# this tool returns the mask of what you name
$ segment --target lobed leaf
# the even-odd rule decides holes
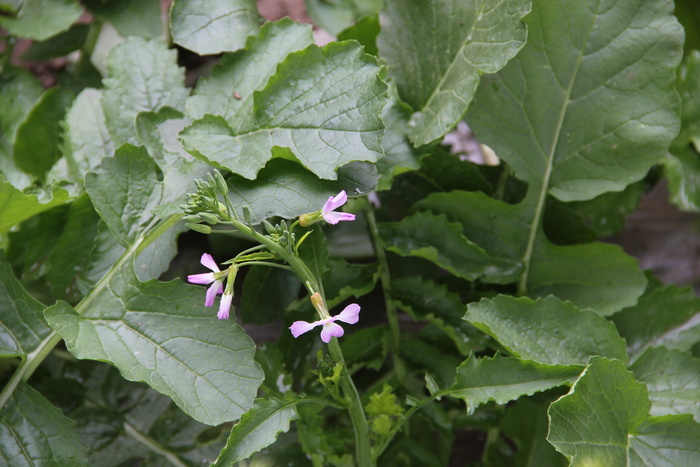
[[[170,29],[175,43],[200,55],[209,55],[243,48],[246,38],[258,30],[259,15],[254,0],[174,0],[170,10]]]
[[[184,287],[177,281],[162,283],[155,280],[143,283],[138,281],[131,266],[114,269],[80,306],[83,311],[79,314],[64,302],[59,302],[45,311],[46,320],[63,338],[68,348],[77,358],[108,361],[119,369],[123,377],[131,381],[144,381],[157,391],[167,395],[190,416],[203,423],[214,425],[237,419],[250,408],[263,376],[259,366],[253,359],[254,343],[237,324],[227,321],[217,321],[211,311],[202,306],[203,288]]]
[[[531,7],[530,0],[387,0],[381,15],[382,29],[377,40],[380,54],[388,63],[390,76],[396,81],[400,97],[416,110],[409,123],[409,137],[415,146],[420,146],[442,137],[461,119],[471,102],[483,73],[494,73],[504,66],[524,45],[527,33],[525,24],[521,20]]]
[[[464,319],[495,339],[512,354],[519,358],[549,365],[585,365],[591,356],[603,356],[617,359],[626,363],[627,357],[625,342],[620,336],[612,323],[590,310],[581,310],[574,305],[551,296],[543,299],[534,300],[502,295],[470,304]]]
[[[651,406],[645,385],[634,380],[634,376],[618,361],[594,356],[582,375],[567,395],[552,404],[549,409],[550,425],[548,440],[575,465],[692,465],[700,452],[700,425],[689,416],[648,417]]]
[[[381,155],[380,145],[384,127],[379,116],[385,101],[386,86],[378,76],[379,68],[374,59],[364,54],[356,43],[331,43],[322,49],[312,45],[301,51],[290,54],[279,66],[263,90],[254,93],[254,107],[244,115],[237,114],[235,120],[228,121],[222,116],[206,115],[181,132],[181,140],[188,152],[217,167],[223,168],[249,179],[255,179],[258,172],[270,158],[276,147],[288,148],[305,167],[321,178],[336,180],[336,169],[353,161],[361,160],[375,162]]]

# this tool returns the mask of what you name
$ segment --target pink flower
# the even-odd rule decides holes
[[[354,221],[356,216],[352,214],[343,212],[333,212],[333,211],[346,203],[348,198],[346,193],[344,190],[334,197],[329,197],[328,201],[324,205],[321,211],[323,219],[330,224],[334,225],[341,221]]]
[[[344,332],[343,328],[334,321],[341,321],[350,324],[354,324],[358,322],[359,318],[360,306],[356,304],[349,304],[342,312],[335,316],[316,321],[311,323],[304,321],[295,321],[290,327],[292,335],[296,338],[316,327],[323,325],[321,332],[321,338],[324,343],[329,343],[332,337],[339,337],[343,336]]]
[[[218,319],[228,319],[233,297],[233,295],[228,293],[224,293],[221,299],[218,313],[217,314]]]
[[[204,253],[201,258],[200,263],[212,271],[213,272],[190,275],[188,277],[188,282],[195,284],[212,284],[208,289],[206,293],[205,306],[209,307],[213,306],[216,295],[224,291],[223,280],[225,276],[219,275],[221,272],[218,267],[212,256],[206,253]]]

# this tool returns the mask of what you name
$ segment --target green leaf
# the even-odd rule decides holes
[[[14,277],[11,268],[2,255],[0,255],[0,315],[3,319],[0,323],[0,355],[4,357],[17,356],[26,356],[36,349],[43,340],[52,332],[47,325],[42,314],[44,306],[28,294],[23,288],[20,282]]]
[[[488,266],[489,256],[483,249],[463,236],[461,225],[457,223],[450,223],[444,215],[437,215],[419,212],[398,222],[380,224],[380,235],[387,250],[405,256],[414,256],[423,258],[434,263],[458,277],[470,280],[480,277]]]
[[[0,462],[9,466],[59,465],[64,466],[89,466],[86,458],[87,450],[80,440],[74,422],[66,418],[61,412],[43,397],[24,383],[21,383],[0,413]]]
[[[326,298],[330,309],[353,297],[358,298],[368,294],[374,290],[378,279],[377,264],[373,263],[366,264],[350,263],[341,259],[330,259],[327,264],[329,270],[323,279]]]
[[[254,181],[235,175],[229,178],[229,197],[234,208],[240,213],[245,205],[251,209],[251,223],[256,224],[267,218],[278,216],[287,219],[291,219],[308,212],[320,210],[329,197],[337,195],[341,190],[345,190],[350,196],[371,192],[376,184],[377,179],[374,167],[365,163],[352,163],[338,169],[338,177],[337,181],[322,180],[295,162],[280,157],[269,161]],[[273,154],[288,152],[288,150],[278,148],[273,150]]]
[[[65,56],[76,50],[81,49],[87,38],[90,25],[86,24],[74,24],[68,30],[46,40],[38,42],[34,42],[22,55],[22,60],[33,61],[42,61]]]
[[[528,42],[516,58],[495,75],[484,78],[467,118],[477,137],[491,148],[514,169],[517,177],[527,182],[543,201],[546,192],[563,201],[586,200],[608,191],[619,191],[645,176],[651,166],[662,158],[678,130],[679,100],[674,88],[675,72],[682,55],[683,30],[673,15],[673,5],[665,0],[653,0],[642,3],[630,2],[613,5],[598,3],[594,5],[574,0],[553,3],[546,0],[533,0],[532,13],[525,19],[528,26]]]
[[[335,180],[337,168],[356,160],[375,161],[381,156],[381,143],[384,127],[379,115],[385,102],[386,86],[378,76],[379,68],[373,58],[364,54],[356,43],[330,43],[322,49],[312,45],[301,51],[290,54],[279,66],[263,90],[253,93],[254,108],[244,114],[240,113],[229,120],[222,116],[207,115],[181,132],[181,140],[186,149],[194,155],[217,167],[226,169],[252,180],[270,158],[275,147],[289,148],[301,163],[320,178]]]
[[[295,275],[287,271],[272,267],[254,266],[248,270],[243,283],[239,311],[242,321],[247,324],[267,324],[281,317],[284,311],[298,296],[301,283]]]
[[[99,18],[112,24],[122,37],[135,36],[141,36],[155,38],[162,36],[163,32],[162,15],[159,0],[119,0],[106,2],[102,0],[83,0],[82,2],[86,9]]]
[[[378,46],[381,55],[388,63],[390,76],[396,81],[400,97],[416,110],[409,123],[409,137],[415,146],[420,146],[442,137],[462,118],[473,98],[483,73],[496,73],[523,47],[527,36],[526,25],[520,21],[531,8],[529,0],[403,0],[386,0],[382,16],[382,30],[378,38]]]
[[[0,24],[9,34],[36,40],[43,40],[48,38],[68,29],[83,13],[81,6],[74,0],[24,0],[22,7],[19,11],[16,18],[0,16]]]
[[[337,34],[337,41],[356,40],[363,46],[365,53],[377,56],[378,52],[376,40],[381,30],[378,16],[374,15],[366,16],[359,19],[350,26],[344,29]],[[374,0],[377,4],[381,0]]]
[[[700,424],[693,421],[691,416],[649,417],[650,403],[645,385],[634,380],[634,376],[619,361],[593,357],[585,371],[567,395],[552,404],[549,409],[550,429],[548,440],[575,465],[637,466],[648,465],[693,465],[700,452]]]
[[[314,24],[316,24],[333,35],[338,35],[338,39],[341,40],[338,33],[347,28],[357,19],[363,16],[376,15],[379,11],[382,5],[382,0],[304,0],[306,9]]]
[[[171,6],[170,15],[170,29],[175,43],[200,55],[216,54],[227,51],[233,51],[244,47],[245,41],[248,36],[257,32],[258,28],[259,16],[255,0],[230,0],[215,2],[208,0],[175,0]]]
[[[60,88],[51,88],[44,93],[17,130],[13,156],[15,163],[21,170],[38,178],[43,178],[46,173],[60,157],[59,144],[59,123],[63,118],[67,108],[74,97],[70,91]]]
[[[550,365],[585,365],[591,356],[597,355],[618,359],[626,364],[627,358],[625,342],[620,336],[612,323],[590,310],[582,310],[570,303],[551,297],[535,300],[502,295],[490,299],[484,299],[477,303],[471,303],[464,318],[472,324],[495,339],[505,348],[516,357]]]
[[[10,183],[6,181],[4,176],[0,173],[0,234],[7,232],[10,228],[16,225],[27,219],[51,208],[65,203],[69,197],[68,192],[61,188],[53,186],[37,193],[25,193],[15,188]]]
[[[681,124],[681,131],[673,142],[670,152],[663,161],[665,173],[669,181],[669,190],[671,194],[671,200],[682,209],[692,211],[700,211],[700,148],[700,51],[691,51],[687,56],[678,76],[677,88],[682,101]]]
[[[572,383],[581,374],[581,366],[551,366],[497,355],[492,358],[477,358],[472,355],[458,367],[454,384],[448,390],[440,391],[440,395],[445,395],[462,399],[467,405],[467,410],[470,414],[480,405],[492,400],[499,404],[504,404],[525,395],[529,395],[555,387]]]
[[[85,186],[96,209],[119,243],[126,247],[139,235],[152,220],[154,210],[162,196],[162,185],[158,183],[157,166],[143,147],[134,147],[128,144],[119,148],[113,157],[104,158],[97,173],[91,172],[86,175]]]
[[[299,257],[305,264],[317,280],[320,280],[328,268],[328,250],[325,236],[323,230],[317,225],[311,228],[311,232],[306,238],[299,248]],[[296,235],[303,236],[306,232],[297,232]]]
[[[258,399],[252,409],[245,414],[232,430],[226,446],[222,451],[220,455],[213,465],[218,466],[229,466],[248,458],[253,454],[275,442],[279,433],[288,431],[291,421],[299,418],[296,409],[296,405],[303,401],[298,399],[290,401],[283,401],[273,398],[269,399]]]
[[[700,407],[697,402],[700,398],[700,381],[697,376],[700,372],[700,360],[686,353],[661,347],[652,347],[646,349],[644,353],[630,366],[630,370],[634,373],[637,379],[645,383],[649,392],[649,397],[652,403],[651,414],[655,416],[678,414],[692,414],[696,421],[700,421]]]
[[[234,53],[224,55],[214,68],[210,76],[200,79],[192,96],[186,102],[188,116],[201,119],[205,114],[218,115],[230,122],[238,120],[238,124],[243,124],[243,120],[253,112],[254,91],[261,91],[276,71],[276,67],[291,53],[301,50],[313,43],[312,31],[310,27],[296,23],[288,19],[283,19],[278,21],[265,23],[257,36],[252,36],[247,39],[245,49]]]
[[[480,193],[454,191],[450,193],[436,193],[417,203],[415,208],[445,214],[449,220],[461,223],[466,237],[484,249],[492,258],[496,273],[491,272],[483,278],[485,282],[508,283],[518,279],[523,292],[538,297],[553,295],[572,302],[581,308],[591,308],[604,315],[611,314],[625,307],[635,304],[645,288],[647,281],[634,258],[628,256],[617,246],[600,243],[593,243],[565,246],[554,245],[546,237],[538,225],[533,223],[533,207],[527,199],[518,205],[509,205]],[[521,269],[523,265],[529,266],[526,273]],[[532,247],[528,256],[528,244]]]
[[[142,283],[137,280],[131,267],[114,268],[89,297],[80,304],[80,314],[65,303],[59,302],[45,311],[46,319],[65,341],[68,349],[79,359],[89,359],[109,362],[119,369],[123,377],[131,381],[144,381],[157,391],[169,396],[184,411],[197,420],[207,424],[214,425],[237,419],[250,408],[263,376],[259,366],[253,359],[254,344],[241,327],[231,321],[217,320],[211,310],[202,306],[203,288],[185,287],[178,281],[163,283],[154,280]]]
[[[76,182],[83,182],[86,172],[96,169],[103,157],[112,155],[115,149],[115,145],[110,136],[105,120],[105,116],[102,107],[102,91],[87,88],[79,94],[66,114],[63,126],[65,131],[62,152],[65,159],[66,173],[60,175],[53,173],[53,178],[69,180]]]
[[[102,107],[110,135],[116,146],[126,142],[138,144],[135,131],[135,117],[139,111],[155,111],[164,106],[169,106],[179,110],[184,110],[185,100],[189,93],[188,89],[184,87],[184,69],[176,66],[177,53],[158,40],[148,40],[137,37],[131,37],[111,50],[105,62],[109,77],[103,80],[105,88],[102,92]]]
[[[621,336],[627,341],[628,351],[633,359],[649,347],[664,346],[668,348],[687,352],[695,343],[700,341],[700,300],[696,297],[691,288],[679,288],[674,285],[650,290],[641,298],[638,305],[626,309],[616,314],[612,318]]]

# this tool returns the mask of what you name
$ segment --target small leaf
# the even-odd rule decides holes
[[[43,397],[24,383],[20,383],[0,413],[0,461],[5,465],[45,465],[48,459],[53,465],[89,466],[86,458],[87,450],[80,440],[74,422],[68,419],[55,407]]]
[[[290,54],[279,66],[263,90],[254,94],[254,113],[236,116],[235,120],[227,121],[224,117],[208,115],[192,124],[181,133],[181,140],[189,152],[215,166],[225,169],[252,180],[269,159],[275,146],[289,149],[304,166],[321,178],[335,180],[337,168],[357,160],[375,162],[381,155],[381,142],[384,126],[380,118],[381,109],[386,101],[386,86],[378,76],[379,68],[374,59],[363,53],[357,43],[330,43],[322,49],[312,45],[301,51]]]
[[[179,110],[184,110],[185,100],[189,93],[188,89],[184,87],[184,70],[176,65],[177,54],[175,50],[168,49],[164,43],[158,40],[148,40],[137,37],[132,37],[111,49],[105,63],[108,70],[108,77],[103,80],[105,88],[102,95],[102,106],[110,135],[116,146],[126,142],[138,144],[135,131],[135,117],[139,111],[155,111],[164,106],[169,106]]]
[[[259,17],[255,0],[230,0],[214,2],[207,0],[175,0],[170,11],[170,28],[175,43],[200,55],[216,54],[227,51],[234,51],[244,47],[245,41],[248,36],[257,32]]]
[[[291,421],[299,418],[296,409],[296,405],[304,401],[299,399],[284,402],[273,398],[271,399],[258,399],[252,409],[242,416],[241,420],[235,425],[225,447],[213,465],[218,466],[229,466],[248,458],[253,454],[275,442],[279,433],[288,431]]]
[[[83,90],[74,101],[67,113],[63,125],[65,132],[62,150],[68,172],[59,176],[54,173],[53,177],[82,183],[87,172],[96,169],[103,157],[112,155],[116,147],[109,134],[102,108],[102,92],[97,90],[88,88]]]
[[[700,406],[698,402],[700,398],[700,381],[697,376],[700,372],[700,360],[686,353],[661,347],[650,347],[643,352],[630,368],[638,380],[645,383],[649,392],[649,397],[652,403],[651,414],[655,416],[677,414],[692,414],[696,421],[700,421]]]
[[[141,36],[155,38],[159,37],[163,34],[162,15],[159,0],[122,0],[106,2],[99,0],[81,0],[87,10],[97,17],[112,24],[122,37],[135,36]]]
[[[119,270],[114,270],[103,280],[106,286],[98,289],[79,305],[84,310],[80,315],[63,301],[44,311],[47,321],[64,339],[68,348],[77,358],[107,361],[117,367],[125,379],[132,381],[144,381],[156,390],[171,397],[177,405],[192,417],[203,423],[214,425],[237,419],[250,408],[263,376],[259,366],[253,359],[254,343],[238,325],[229,321],[215,319],[214,313],[203,306],[203,288],[185,287],[178,281],[163,283],[155,280],[142,283],[137,280],[131,267],[125,267]]]
[[[0,355],[4,357],[17,356],[26,356],[36,349],[39,345],[51,332],[42,314],[44,306],[28,294],[12,273],[11,267],[0,254],[0,314],[2,318],[0,325]]]
[[[567,395],[554,402],[549,408],[550,428],[548,440],[575,465],[692,465],[700,453],[700,425],[689,416],[649,417],[650,403],[644,383],[636,382],[631,372],[627,371],[620,361],[594,357],[582,375]]]
[[[60,88],[51,88],[44,93],[17,130],[13,156],[16,165],[25,172],[41,179],[60,157],[59,144],[59,124],[72,100],[73,96],[70,91]]]
[[[16,18],[0,16],[0,24],[9,34],[35,40],[43,40],[48,38],[68,29],[83,13],[81,6],[74,0],[24,0]]]
[[[627,358],[625,343],[612,323],[590,310],[582,310],[570,303],[551,297],[535,300],[501,295],[491,299],[484,299],[477,303],[470,304],[464,319],[491,336],[516,357],[550,365],[585,365],[591,356],[597,355],[618,359],[626,364]]]
[[[153,211],[162,197],[162,186],[158,181],[156,165],[143,147],[134,147],[127,144],[118,149],[115,156],[103,159],[98,173],[89,172],[86,178],[86,189],[97,211],[119,243],[123,246],[128,246],[153,218]]]
[[[21,223],[27,219],[51,208],[65,203],[69,197],[68,192],[61,188],[53,186],[38,193],[24,193],[14,187],[0,174],[0,234],[7,232],[10,228]]]
[[[543,365],[533,362],[497,355],[492,358],[478,358],[471,356],[458,367],[454,384],[448,389],[439,394],[462,399],[467,405],[467,410],[470,414],[480,405],[492,400],[499,404],[504,404],[525,395],[529,395],[555,387],[572,383],[581,374],[581,366],[555,366]]]
[[[419,212],[398,222],[380,224],[380,234],[387,250],[405,256],[414,256],[423,258],[436,264],[458,277],[470,280],[480,277],[488,266],[489,257],[485,250],[469,240],[462,235],[462,228],[460,224],[448,222],[445,216]]]
[[[628,351],[633,359],[642,353],[646,348],[661,346],[682,351],[688,351],[695,343],[700,341],[700,300],[696,297],[691,288],[679,288],[674,285],[648,290],[637,305],[626,309],[616,314],[612,318],[618,329],[621,336],[627,341]]]
[[[525,24],[520,21],[531,8],[530,0],[386,0],[382,16],[382,30],[378,38],[378,46],[382,57],[389,64],[389,76],[396,80],[400,97],[417,111],[411,116],[409,136],[416,147],[435,140],[447,133],[463,116],[471,102],[483,73],[494,73],[504,66],[524,45],[527,34]]]

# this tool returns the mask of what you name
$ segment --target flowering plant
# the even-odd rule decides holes
[[[207,465],[380,466],[515,465],[695,465],[700,455],[700,301],[691,289],[664,284],[612,241],[649,188],[666,179],[671,201],[684,210],[700,212],[700,45],[693,0],[384,0],[304,1],[316,28],[287,19],[259,22],[267,1],[11,0],[0,5],[0,465]],[[321,45],[321,28],[337,39]]]

